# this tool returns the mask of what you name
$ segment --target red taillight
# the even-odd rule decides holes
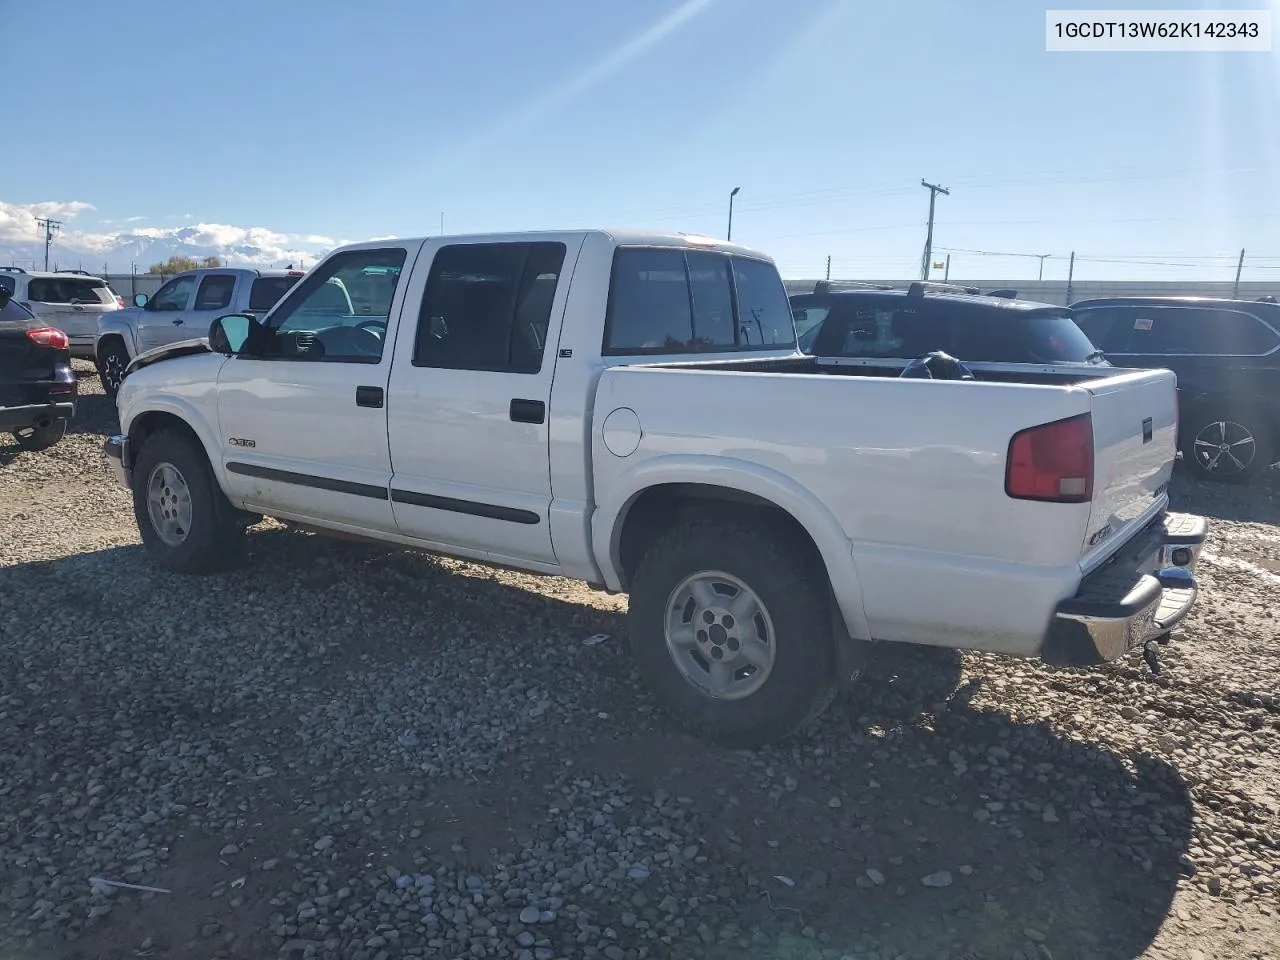
[[[1094,468],[1092,423],[1089,413],[1027,429],[1014,435],[1009,446],[1006,474],[1006,493],[1013,498],[1043,501],[1077,503],[1090,501],[1092,496]]]
[[[27,331],[27,337],[37,345],[49,347],[56,349],[68,349],[69,343],[67,335],[59,329],[52,327],[42,327]]]
[[[120,295],[117,294],[115,297],[117,304],[120,309],[125,309],[126,305],[124,298]]]

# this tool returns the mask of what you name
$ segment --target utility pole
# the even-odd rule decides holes
[[[444,234],[444,213],[445,212],[441,211],[440,216],[440,235],[443,236]]]
[[[47,272],[49,268],[49,262],[50,248],[52,243],[53,237],[61,226],[63,222],[46,218],[40,218],[38,217],[34,220],[43,227],[45,235],[45,249],[44,268]]]
[[[832,259],[831,255],[828,254],[826,264],[826,278],[829,282],[831,275],[831,263]]]
[[[1239,258],[1236,272],[1232,299],[1238,299],[1238,292],[1245,253],[1245,251],[1242,247]]]
[[[949,280],[950,255],[948,252],[945,263],[944,282],[948,282]]]
[[[1043,280],[1043,268],[1044,260],[1052,255],[1044,254],[1046,255],[1036,255],[1039,260],[1039,271],[1038,280]]]
[[[920,184],[930,190],[929,216],[926,240],[922,261],[921,280],[928,280],[931,263],[934,219],[936,195],[940,193],[949,196],[949,190],[941,186],[929,183],[922,179]]]
[[[1069,306],[1072,301],[1072,288],[1074,264],[1074,249],[1070,256],[1066,293],[1066,305]]]

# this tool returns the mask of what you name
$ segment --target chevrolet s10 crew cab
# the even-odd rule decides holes
[[[143,543],[157,564],[182,573],[215,570],[233,562],[252,522],[267,514],[302,527],[576,579],[630,596],[629,641],[642,673],[663,704],[692,729],[728,742],[763,742],[786,735],[821,714],[843,681],[856,677],[872,642],[908,642],[1040,658],[1052,664],[1087,667],[1166,638],[1196,600],[1194,569],[1207,528],[1202,518],[1169,513],[1166,490],[1175,454],[1175,378],[1169,371],[1003,366],[962,381],[899,378],[898,372],[799,354],[785,288],[772,261],[744,247],[691,236],[580,231],[376,241],[335,249],[261,319],[231,315],[213,321],[207,338],[144,353],[131,362],[117,397],[122,433],[107,440],[105,453],[132,496]],[[336,308],[333,287],[362,290],[368,313]]]

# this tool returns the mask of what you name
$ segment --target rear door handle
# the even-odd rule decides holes
[[[545,403],[539,400],[517,399],[511,399],[509,413],[510,419],[514,422],[541,424],[545,422]]]
[[[382,408],[384,403],[384,392],[381,386],[356,386],[355,397],[357,406],[376,408]]]
[[[175,325],[182,325],[184,321],[180,318],[170,321]]]

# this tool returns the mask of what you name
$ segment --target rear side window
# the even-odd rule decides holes
[[[72,304],[108,304],[114,301],[106,282],[95,278],[65,277],[32,277],[28,287],[28,300],[43,303]]]
[[[1127,306],[1100,309],[1101,319],[1093,316],[1094,311],[1079,311],[1080,323],[1087,333],[1093,327],[1106,327],[1103,349],[1117,353],[1143,355],[1257,355],[1266,353],[1280,345],[1280,336],[1252,315],[1242,311],[1199,307]]]
[[[236,280],[234,275],[207,275],[202,279],[197,292],[194,310],[218,310],[226,308],[231,302]]]
[[[714,352],[773,348],[795,344],[795,333],[785,289],[775,267],[766,262],[707,251],[666,248],[623,247],[615,252],[603,353],[607,355]]]
[[[565,245],[558,242],[458,244],[441,247],[433,259],[419,315],[413,363],[420,367],[534,374],[541,370],[553,303],[566,253]]]
[[[994,310],[956,316],[951,319],[951,339],[954,354],[960,359],[978,362],[1044,363],[1085,362],[1098,349],[1070,317],[1064,315],[1024,314],[1020,312]]]
[[[249,310],[255,312],[264,312],[270,310],[300,278],[296,276],[285,276],[281,277],[259,277],[254,280],[250,289]]]
[[[16,289],[16,282],[12,276],[0,274],[0,288],[11,296],[15,295]]]

